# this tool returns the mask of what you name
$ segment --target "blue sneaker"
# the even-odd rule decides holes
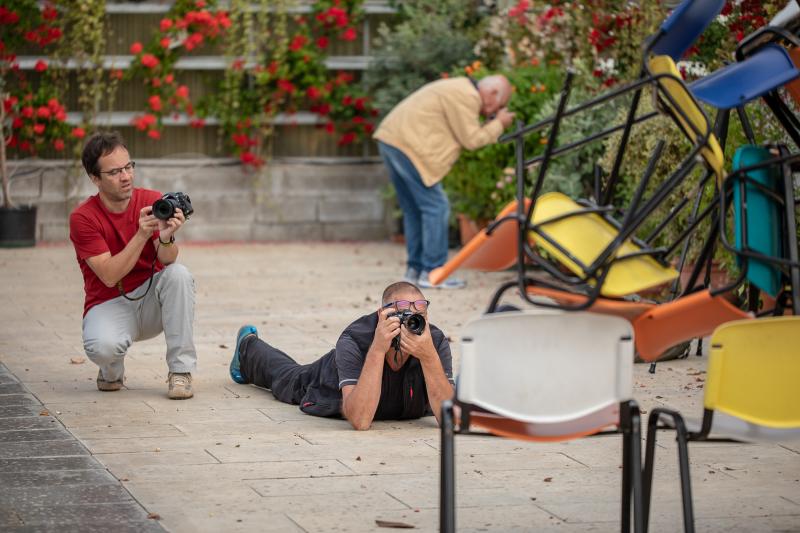
[[[256,327],[252,325],[244,325],[239,330],[237,334],[235,349],[233,355],[230,365],[230,375],[234,382],[241,384],[245,384],[246,382],[241,373],[240,366],[239,351],[242,341],[251,335],[259,336]]]

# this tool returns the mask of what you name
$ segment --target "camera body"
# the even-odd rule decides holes
[[[176,209],[181,209],[186,219],[194,212],[191,202],[190,197],[186,194],[182,192],[172,192],[164,194],[160,199],[155,201],[152,207],[154,216],[159,219],[164,220],[174,217]]]
[[[406,310],[398,312],[389,315],[389,317],[398,317],[401,325],[404,323],[409,331],[417,335],[422,335],[425,329],[426,325],[425,317],[421,314],[412,312],[411,310]],[[399,350],[399,335],[392,340],[392,347]]]

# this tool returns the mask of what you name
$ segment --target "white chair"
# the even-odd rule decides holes
[[[631,491],[633,495],[634,531],[642,531],[641,452],[639,410],[632,398],[633,345],[632,328],[628,321],[619,317],[579,312],[532,311],[487,314],[467,324],[462,335],[462,356],[454,401],[442,402],[441,489],[440,525],[443,532],[455,531],[454,432],[469,433],[471,426],[477,426],[499,436],[536,441],[562,441],[606,432],[623,433],[623,462],[621,530],[630,530]]]

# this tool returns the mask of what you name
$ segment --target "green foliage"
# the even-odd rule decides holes
[[[483,20],[474,3],[457,0],[410,0],[397,3],[399,23],[392,27],[382,24],[378,31],[379,35],[370,67],[365,74],[365,82],[374,99],[375,106],[383,115],[400,101],[420,87],[457,67],[465,66],[474,60],[474,43],[481,31]]]

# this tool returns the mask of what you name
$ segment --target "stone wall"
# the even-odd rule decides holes
[[[182,231],[184,240],[200,241],[339,240],[374,240],[387,238],[391,227],[389,203],[382,197],[389,179],[380,161],[375,159],[318,159],[277,159],[261,172],[244,173],[237,161],[225,159],[203,159],[137,160],[136,185],[163,191],[183,191],[190,195],[196,212]],[[61,161],[9,162],[13,178],[11,192],[16,204],[37,204],[37,241],[56,242],[68,240],[68,214],[79,201],[97,192],[80,167]]]

